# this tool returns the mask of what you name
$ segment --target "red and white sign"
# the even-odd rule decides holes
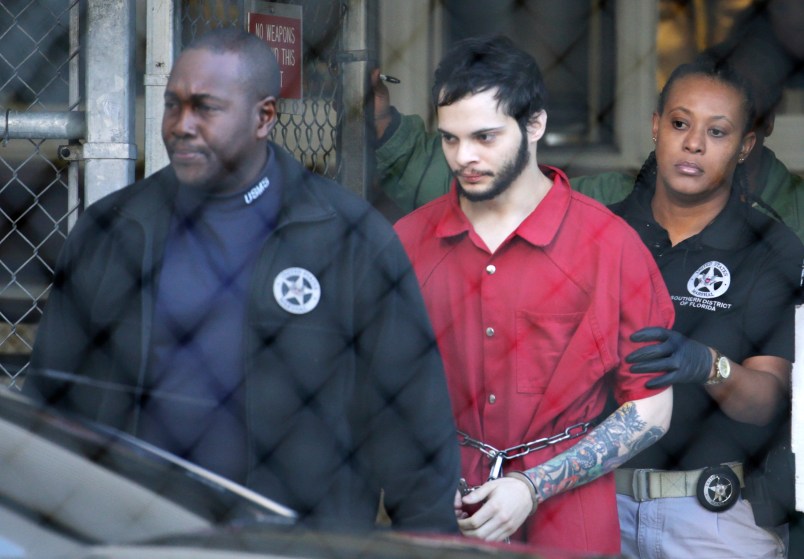
[[[302,99],[302,23],[301,10],[299,6],[272,4],[284,8],[298,7],[298,17],[286,14],[279,15],[274,9],[270,9],[270,13],[248,11],[247,30],[267,42],[273,50],[280,68],[281,76],[281,82],[280,97],[286,99]]]

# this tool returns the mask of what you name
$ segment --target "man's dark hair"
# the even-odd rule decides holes
[[[432,101],[436,107],[449,105],[468,96],[496,88],[496,99],[504,112],[516,120],[522,130],[534,115],[546,108],[547,92],[539,66],[533,57],[516,46],[509,38],[502,36],[481,38],[468,38],[455,43],[441,61],[436,71],[432,93]]]
[[[692,62],[678,66],[671,74],[658,97],[657,110],[658,114],[663,114],[667,98],[674,84],[682,78],[689,76],[703,76],[729,86],[736,90],[743,98],[742,108],[745,119],[743,134],[747,133],[752,130],[755,122],[756,106],[754,99],[754,95],[751,84],[726,61],[706,54],[701,54]]]
[[[269,45],[258,37],[241,29],[231,27],[215,29],[200,36],[192,41],[185,50],[195,49],[208,51],[219,54],[228,53],[237,53],[241,60],[241,66],[242,78],[247,88],[255,93],[257,100],[269,96],[278,97],[280,90],[280,70],[274,54]]]

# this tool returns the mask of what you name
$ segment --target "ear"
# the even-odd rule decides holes
[[[537,143],[544,135],[546,131],[547,118],[547,114],[545,110],[542,110],[532,116],[529,121],[526,129],[529,143]]]
[[[743,138],[741,148],[737,159],[744,161],[748,156],[752,150],[756,142],[756,136],[755,132],[751,131],[746,134]]]
[[[256,133],[259,140],[267,139],[275,125],[278,117],[276,106],[276,97],[269,96],[262,99],[258,104],[257,110],[258,112],[258,120]]]
[[[660,116],[657,112],[654,112],[652,118],[652,137],[654,140],[654,144],[658,133],[659,128]]]
[[[770,137],[774,129],[776,112],[775,110],[771,110],[765,120],[765,124],[764,137]]]

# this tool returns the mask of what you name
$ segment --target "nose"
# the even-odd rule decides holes
[[[691,127],[687,132],[684,138],[684,142],[683,146],[685,150],[691,153],[703,153],[705,146],[705,131],[703,128],[695,127]]]
[[[477,153],[472,142],[465,142],[459,142],[455,149],[455,156],[456,164],[460,167],[465,167],[477,162]]]
[[[172,116],[165,115],[169,120],[169,129],[171,134],[177,137],[185,137],[194,135],[196,128],[194,112],[191,107],[181,107],[173,111],[176,113]]]

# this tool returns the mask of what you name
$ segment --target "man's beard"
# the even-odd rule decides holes
[[[509,161],[502,167],[488,190],[474,193],[466,191],[462,186],[459,178],[457,181],[457,188],[458,194],[471,202],[481,202],[491,200],[505,192],[520,175],[528,163],[530,154],[528,150],[527,136],[523,134],[520,146],[514,159]],[[455,170],[452,175],[456,175]]]

